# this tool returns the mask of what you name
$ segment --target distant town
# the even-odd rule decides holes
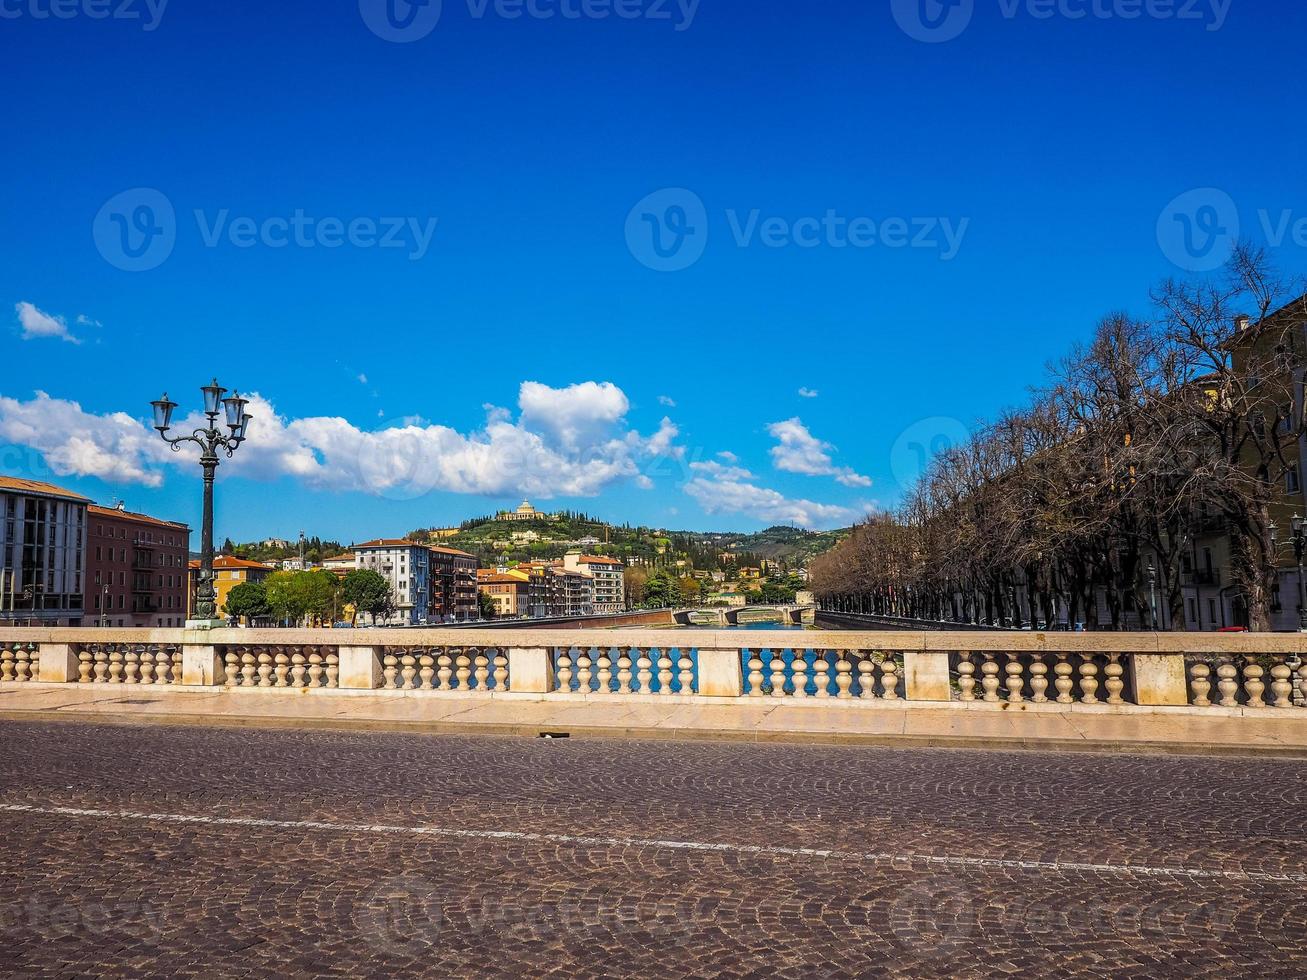
[[[236,626],[415,626],[491,620],[568,619],[674,606],[739,606],[760,602],[791,602],[806,588],[808,562],[834,545],[846,532],[814,532],[779,526],[752,534],[675,531],[613,524],[573,511],[544,512],[525,499],[516,507],[447,527],[418,528],[398,537],[344,543],[303,534],[238,543],[228,538],[216,549],[213,564],[218,614]],[[104,506],[72,491],[44,482],[0,476],[0,507],[6,519],[0,545],[0,622],[19,625],[177,628],[190,620],[201,562],[191,551],[191,529],[184,523],[134,511],[119,501]]]

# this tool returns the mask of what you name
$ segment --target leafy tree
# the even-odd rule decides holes
[[[274,573],[268,577],[265,583],[266,602],[271,613],[282,623],[299,622],[307,612],[302,592],[295,585],[296,573],[283,571]]]
[[[346,575],[343,584],[343,600],[354,607],[354,621],[360,612],[368,613],[371,617],[373,625],[376,625],[378,616],[386,616],[393,610],[394,604],[392,592],[388,581],[376,571],[369,569],[355,569]]]
[[[644,597],[644,605],[649,608],[666,608],[675,607],[683,604],[683,599],[677,579],[665,570],[659,569],[649,575],[645,586]]]
[[[481,617],[487,620],[494,619],[496,614],[495,604],[492,596],[484,592],[478,592],[478,603]]]
[[[231,589],[224,605],[224,611],[230,616],[240,619],[253,620],[269,616],[271,611],[268,603],[266,589],[262,582],[244,582]]]

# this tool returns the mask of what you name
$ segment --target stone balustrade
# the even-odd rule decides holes
[[[1307,710],[1307,636],[1296,634],[1117,634],[835,631],[749,631],[630,629],[212,630],[53,629],[0,627],[0,684],[44,683],[129,684],[211,688],[230,692],[292,690],[312,692],[372,690],[416,695],[785,699],[786,703],[844,702],[885,705],[894,702],[955,702],[958,708],[1057,708],[1115,710],[1174,708],[1201,711]]]

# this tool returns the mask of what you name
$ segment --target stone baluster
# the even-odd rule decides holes
[[[747,666],[748,672],[748,697],[762,697],[764,680],[763,669],[764,665],[760,655],[760,651],[756,649],[749,649],[748,654]]]
[[[623,647],[619,652],[617,667],[618,686],[617,693],[626,694],[631,691],[632,663],[629,649]]]
[[[141,650],[139,661],[139,682],[144,685],[153,684],[155,667],[153,651],[146,647]]]
[[[97,645],[95,649],[95,683],[107,683],[109,678],[109,656],[108,647],[104,645]]]
[[[109,664],[110,684],[116,684],[123,683],[124,663],[124,655],[120,646],[113,645],[109,657]]]
[[[558,690],[565,692],[570,692],[573,673],[569,649],[561,649],[558,654],[557,663]]]
[[[1292,700],[1293,686],[1290,681],[1292,670],[1282,659],[1278,658],[1276,662],[1271,669],[1273,705],[1276,708],[1293,708]]]
[[[805,651],[797,649],[792,652],[792,657],[790,665],[793,696],[797,698],[808,698],[807,688],[809,677],[809,667]]]
[[[508,659],[505,651],[494,649],[492,653],[494,660],[493,674],[496,692],[506,692],[509,688],[509,676]]]
[[[882,699],[889,701],[895,701],[901,699],[898,691],[900,666],[894,653],[887,653],[881,663],[881,671]]]
[[[1054,686],[1057,694],[1055,699],[1057,703],[1064,704],[1073,703],[1074,680],[1073,679],[1074,668],[1066,653],[1057,653],[1054,668]]]
[[[306,686],[307,666],[307,659],[301,648],[296,648],[291,656],[291,687],[301,689]]]
[[[325,677],[325,686],[332,689],[337,689],[339,685],[340,662],[338,649],[332,648],[325,656],[326,664]]]
[[[679,675],[679,693],[687,695],[694,693],[694,663],[687,650],[682,650],[678,661]]]
[[[290,672],[290,656],[285,652],[285,648],[279,648],[274,657],[274,686],[281,688],[290,686],[289,682]]]
[[[637,677],[640,693],[646,694],[651,693],[651,684],[653,675],[652,668],[653,664],[647,648],[641,648],[637,662]]]
[[[1209,706],[1211,702],[1209,696],[1211,688],[1210,678],[1211,670],[1209,665],[1200,661],[1192,664],[1189,671],[1190,677],[1191,704],[1197,706]]]
[[[1097,678],[1098,666],[1092,654],[1081,654],[1080,679],[1081,703],[1093,704],[1098,703],[1097,694],[1099,683]]]
[[[124,682],[128,684],[140,684],[140,654],[137,648],[128,646],[124,654]]]
[[[1262,679],[1265,672],[1262,666],[1251,660],[1245,662],[1243,671],[1244,689],[1247,699],[1246,708],[1262,708],[1266,706],[1263,696],[1265,685]]]
[[[593,662],[588,648],[579,648],[576,663],[576,673],[579,692],[583,694],[591,694],[593,674],[592,668]]]
[[[37,681],[41,680],[40,673],[40,657],[39,646],[34,643],[29,643],[27,648],[29,656],[29,661],[31,665],[30,680]]]
[[[16,646],[15,659],[15,680],[19,682],[28,682],[31,678],[31,656],[28,650],[23,645],[19,644]]]
[[[823,650],[815,650],[814,655],[814,680],[816,688],[815,697],[820,698],[830,698],[830,665],[827,652]]]
[[[778,698],[785,696],[785,665],[782,651],[773,651],[770,663],[770,671],[771,695]]]
[[[1237,697],[1238,691],[1238,669],[1233,663],[1227,661],[1218,665],[1217,672],[1218,679],[1217,686],[1221,697],[1219,702],[1222,707],[1238,707]]]
[[[875,686],[874,664],[869,656],[864,651],[858,651],[852,655],[855,662],[859,688],[858,697],[862,699],[876,699]]]
[[[836,652],[835,675],[835,684],[837,689],[836,698],[841,699],[852,699],[851,689],[853,680],[852,674],[853,667],[848,659],[846,651],[842,650]]]
[[[316,647],[311,647],[308,654],[309,666],[308,670],[309,688],[315,689],[321,687],[324,673],[324,660],[321,650]]]
[[[241,686],[253,688],[256,684],[257,672],[257,658],[249,647],[241,647]]]
[[[971,658],[971,653],[967,651],[961,651],[958,655],[958,664],[957,668],[959,692],[959,701],[972,701],[976,700],[975,690],[976,682],[974,675],[976,667]]]
[[[241,679],[240,666],[241,660],[240,655],[233,649],[229,648],[223,657],[225,682],[226,686],[233,687],[240,687]]]
[[[999,677],[999,666],[992,653],[983,653],[981,667],[981,685],[983,693],[982,700],[986,702],[996,702],[1000,700],[998,692],[1000,684]]]
[[[447,691],[452,690],[453,667],[453,660],[447,648],[442,648],[437,658],[437,672],[438,684],[437,689]]]
[[[84,647],[78,652],[79,672],[78,683],[86,684],[92,682],[94,655],[90,649]]]
[[[1019,654],[1013,653],[1006,654],[1007,662],[1004,669],[1006,677],[1005,682],[1008,703],[1022,703],[1024,699],[1024,669],[1021,663]]]
[[[470,686],[469,680],[471,676],[472,661],[468,654],[467,648],[460,648],[455,661],[455,672],[459,691],[467,691]]]
[[[1032,703],[1047,703],[1049,699],[1046,693],[1049,683],[1047,675],[1048,669],[1043,654],[1034,652],[1031,656],[1030,673],[1030,685],[1032,693],[1031,699]]]
[[[1124,668],[1120,653],[1112,652],[1108,655],[1108,662],[1104,670],[1105,680],[1104,685],[1107,692],[1107,703],[1117,705],[1125,703],[1122,697],[1124,686],[1123,674]]]
[[[659,683],[658,694],[662,696],[668,696],[673,694],[672,683],[674,675],[673,670],[673,662],[668,648],[661,648],[659,652],[658,664],[658,679]],[[761,685],[761,679],[758,684]]]
[[[258,655],[258,685],[265,688],[272,686],[273,664],[273,657],[270,651],[267,647],[260,647]]]
[[[489,681],[489,661],[484,648],[477,648],[474,659],[474,678],[478,692],[484,692],[488,689]],[[587,677],[586,685],[587,691],[589,686],[589,680]]]
[[[16,670],[15,666],[17,657],[15,650],[9,643],[0,644],[0,682],[12,682],[16,680]]]
[[[172,659],[172,647],[162,647],[155,653],[154,685],[169,685],[174,681],[171,675]]]
[[[416,686],[417,668],[417,659],[409,649],[404,649],[399,657],[401,684],[401,690],[414,690]]]
[[[436,660],[429,650],[423,649],[418,656],[420,685],[422,690],[432,690],[436,675]]]
[[[1298,668],[1297,673],[1297,682],[1298,694],[1297,699],[1299,706],[1307,707],[1307,658],[1305,658]]]
[[[612,681],[613,677],[611,653],[610,648],[604,647],[599,650],[599,655],[597,659],[597,669],[598,689],[599,693],[608,694],[612,692]]]

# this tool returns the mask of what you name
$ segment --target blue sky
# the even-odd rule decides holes
[[[534,0],[445,0],[439,9],[375,0],[216,4],[71,0],[52,17],[49,0],[2,0],[0,26],[8,151],[0,157],[0,472],[54,480],[92,496],[198,524],[198,466],[167,454],[142,422],[164,387],[189,410],[208,375],[258,396],[250,443],[223,467],[217,531],[239,539],[305,530],[351,540],[455,521],[521,500],[671,527],[747,529],[779,522],[831,526],[898,498],[926,452],[1020,399],[1050,361],[1115,308],[1145,313],[1151,284],[1214,262],[1235,232],[1266,243],[1290,273],[1307,266],[1307,155],[1297,117],[1303,6],[1232,0],[1058,0],[831,2],[806,6],[762,0],[617,0]]]

